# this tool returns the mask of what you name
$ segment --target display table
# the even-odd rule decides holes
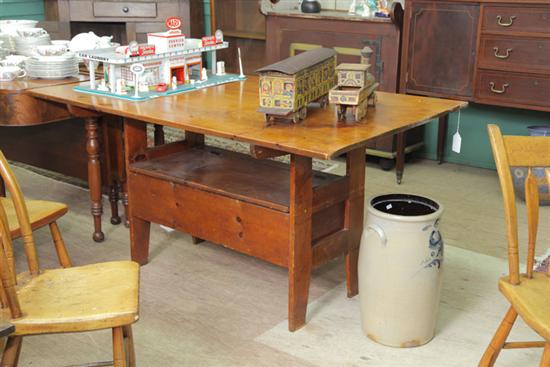
[[[196,238],[207,240],[286,268],[289,272],[289,330],[296,330],[305,324],[311,270],[341,255],[345,255],[348,296],[357,295],[357,259],[363,226],[365,170],[364,155],[366,142],[376,137],[400,132],[466,106],[465,102],[384,93],[380,93],[377,108],[369,110],[366,123],[337,125],[335,107],[309,109],[307,120],[297,125],[282,123],[266,127],[262,114],[256,111],[258,104],[258,78],[251,77],[246,81],[209,88],[190,93],[136,103],[75,92],[70,85],[42,88],[30,92],[36,97],[70,105],[73,112],[85,117],[92,130],[99,113],[124,117],[124,136],[129,203],[131,251],[132,259],[142,264],[148,263],[150,222],[158,223],[189,233]],[[186,140],[151,148],[147,146],[146,122],[186,130]],[[346,153],[347,168],[345,177],[312,171],[312,158],[331,159]],[[204,146],[204,134],[250,143],[252,147],[249,155]],[[290,154],[290,165],[261,158]],[[89,166],[99,170],[99,162],[95,161]]]

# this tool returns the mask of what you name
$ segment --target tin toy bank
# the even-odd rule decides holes
[[[336,68],[337,72],[338,84],[330,90],[329,97],[330,103],[337,104],[337,113],[338,121],[346,121],[348,108],[350,108],[356,122],[361,121],[366,114],[369,106],[375,107],[376,97],[375,91],[379,85],[375,80],[374,76],[368,72],[370,65],[366,64],[341,64]]]
[[[328,103],[328,93],[335,84],[336,50],[326,48],[318,48],[286,59],[271,65],[262,68],[257,71],[260,76],[259,85],[260,107],[258,111],[265,114],[266,123],[269,124],[277,118],[289,120],[295,123],[306,118],[308,103],[317,102],[324,108]]]

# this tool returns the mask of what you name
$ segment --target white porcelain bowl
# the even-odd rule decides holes
[[[17,36],[17,30],[24,28],[34,28],[38,22],[34,20],[0,20],[0,32],[7,34],[11,36]]]

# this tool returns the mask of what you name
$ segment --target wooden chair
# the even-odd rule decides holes
[[[35,247],[32,241],[27,242],[24,249],[30,271],[23,277],[16,277],[16,270],[10,232],[7,221],[7,214],[0,202],[0,299],[2,307],[0,314],[0,323],[9,322],[15,326],[15,332],[8,337],[0,365],[4,367],[17,366],[22,344],[22,336],[55,333],[82,332],[112,328],[113,341],[114,367],[135,367],[135,359],[131,325],[138,320],[139,296],[139,264],[129,261],[117,261],[77,267],[62,268],[40,271]]]
[[[7,215],[11,238],[14,239],[22,237],[25,244],[25,246],[34,245],[32,231],[47,225],[49,226],[59,261],[60,265],[64,267],[71,267],[71,262],[56,221],[68,211],[68,207],[64,204],[55,202],[38,200],[28,200],[24,198],[17,181],[3,153],[0,150],[0,176],[3,180],[12,198],[0,197],[0,202],[3,206]]]
[[[503,195],[506,218],[508,245],[509,275],[499,279],[499,289],[508,300],[511,305],[479,363],[480,367],[493,366],[501,350],[506,349],[544,347],[544,351],[540,366],[550,366],[550,274],[537,273],[533,271],[534,265],[535,247],[539,216],[539,200],[537,179],[532,171],[532,167],[550,167],[550,137],[502,136],[499,128],[495,125],[489,125],[488,129]],[[525,190],[528,225],[528,243],[526,273],[520,275],[519,266],[517,212],[510,168],[514,166],[530,167],[525,182]],[[525,323],[542,337],[545,341],[511,342],[506,342],[509,334],[519,314]],[[550,169],[545,169],[545,180],[550,183]]]

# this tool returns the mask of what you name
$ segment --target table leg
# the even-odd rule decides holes
[[[130,234],[131,256],[132,260],[137,262],[142,265],[148,263],[150,232],[150,222],[144,220],[134,215],[132,208],[132,203],[137,202],[133,199],[138,193],[133,193],[132,182],[132,177],[129,172],[129,168],[135,157],[144,152],[147,147],[147,142],[146,125],[145,123],[129,119],[125,119],[124,124],[125,169],[126,175],[125,185],[128,187],[127,194],[128,215],[130,227]]]
[[[121,224],[121,219],[118,213],[119,192],[118,189],[119,184],[116,173],[116,163],[117,157],[114,157],[113,154],[122,154],[122,152],[118,152],[117,148],[120,144],[115,140],[121,136],[117,136],[115,128],[110,120],[110,116],[103,116],[102,121],[104,147],[105,165],[103,169],[105,173],[104,178],[108,180],[109,186],[109,191],[108,193],[111,210],[111,216],[110,220],[111,224],[116,225]]]
[[[440,165],[444,162],[444,152],[447,132],[449,115],[447,114],[439,118],[438,133],[437,155],[437,159]]]
[[[401,184],[403,175],[405,158],[405,150],[406,132],[405,131],[397,133],[396,156],[396,178],[397,184]]]
[[[360,244],[363,228],[364,206],[365,180],[365,167],[364,154],[365,148],[361,147],[347,153],[346,162],[346,174],[349,180],[349,196],[345,203],[345,227],[349,230],[348,245],[348,252],[345,259],[347,287],[347,293],[348,297],[352,297],[358,294],[358,271],[357,269]]]
[[[292,154],[290,168],[290,240],[288,270],[289,282],[288,315],[289,321],[288,326],[290,331],[294,331],[305,325],[309,289],[312,266],[311,232],[312,228],[312,159]]]
[[[98,138],[98,117],[87,117],[85,120],[85,124],[87,141],[86,148],[88,155],[88,180],[90,192],[91,204],[91,211],[94,223],[94,227],[93,240],[97,242],[102,242],[104,239],[104,234],[102,231],[101,219],[103,210],[102,201],[101,170],[99,157],[100,155],[100,146]]]
[[[155,146],[164,145],[165,143],[165,137],[163,127],[162,125],[156,125],[155,123],[154,128],[154,144]]]

